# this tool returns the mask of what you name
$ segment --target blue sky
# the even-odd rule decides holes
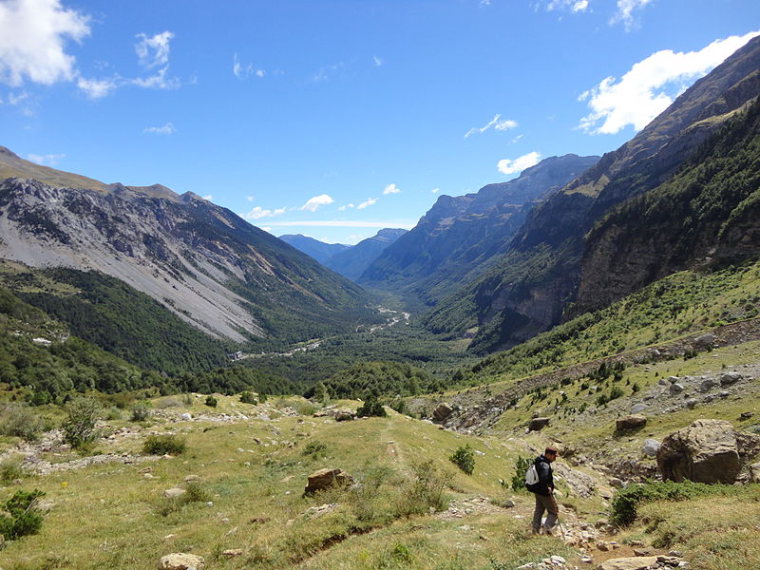
[[[509,180],[541,158],[569,153],[598,155],[618,147],[668,105],[674,97],[760,31],[760,2],[753,0],[208,0],[0,0],[0,143],[27,159],[102,180],[133,185],[163,184],[178,192],[192,191],[230,209],[276,235],[299,232],[329,242],[355,243],[385,227],[412,227],[441,194],[460,195],[489,183]]]

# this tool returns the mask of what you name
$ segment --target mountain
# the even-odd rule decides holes
[[[356,281],[363,273],[383,252],[400,238],[407,233],[407,230],[386,228],[379,231],[375,236],[368,238],[349,248],[330,257],[325,264],[329,268],[350,279]]]
[[[63,267],[103,272],[152,297],[177,316],[212,337],[240,342],[261,337],[290,342],[317,337],[332,332],[352,330],[358,320],[375,321],[374,311],[367,308],[370,299],[358,286],[320,266],[316,261],[230,212],[189,192],[180,196],[163,186],[129,187],[114,183],[98,189],[59,187],[29,178],[9,178],[0,182],[0,258],[21,262],[33,268]],[[0,154],[1,167],[26,176],[38,174],[38,167],[7,151]],[[45,180],[56,180],[55,171],[45,168]],[[65,180],[71,180],[70,175],[61,173]]]
[[[513,235],[521,226],[528,212],[538,200],[557,190],[595,164],[599,157],[579,157],[575,155],[547,158],[537,165],[524,171],[520,177],[507,182],[487,185],[477,192],[458,197],[442,196],[412,230],[386,249],[360,277],[359,284],[402,293],[412,303],[432,305],[466,281],[471,280],[487,269],[492,261],[505,251]]]
[[[760,92],[760,38],[755,38],[685,92],[667,109],[630,141],[615,151],[607,154],[593,167],[533,210],[510,244],[509,251],[496,262],[486,274],[442,302],[425,321],[432,331],[460,334],[478,327],[471,349],[482,353],[513,346],[561,322],[566,311],[577,299],[582,270],[582,260],[595,257],[588,247],[610,243],[606,240],[588,242],[584,236],[615,206],[658,187],[673,177],[693,154],[728,121],[747,108]],[[658,254],[667,249],[668,243],[651,240],[659,245]],[[627,279],[627,274],[615,274],[618,281]],[[679,222],[682,227],[692,222],[688,218]],[[660,271],[665,273],[675,270],[675,266]],[[610,258],[608,265],[618,263]],[[594,292],[583,298],[593,298]]]
[[[312,257],[324,265],[333,256],[350,248],[352,246],[341,244],[329,244],[301,234],[287,234],[278,237],[283,241]]]

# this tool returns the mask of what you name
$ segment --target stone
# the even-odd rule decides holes
[[[720,376],[720,382],[721,386],[726,386],[734,384],[742,379],[742,375],[736,372],[730,372],[724,373]]]
[[[695,399],[694,400],[693,398],[686,401],[685,404],[689,409],[693,409],[697,406],[699,402]]]
[[[166,489],[163,493],[164,496],[168,498],[177,498],[185,494],[187,490],[180,488],[172,488],[170,489]]]
[[[675,395],[680,393],[683,392],[684,388],[683,384],[677,383],[672,383],[669,388],[669,392],[671,395]]]
[[[204,560],[202,557],[195,555],[183,553],[174,553],[163,556],[160,560],[158,567],[159,570],[198,570],[204,567]]]
[[[715,334],[711,333],[707,333],[694,339],[694,343],[702,347],[709,347],[713,345],[717,338]]]
[[[189,413],[184,413],[180,416],[182,420],[188,421],[192,420],[192,415]]]
[[[631,414],[639,414],[649,408],[649,406],[645,404],[641,403],[639,403],[632,406],[631,410]]]
[[[740,420],[745,420],[750,419],[754,416],[754,412],[747,411],[740,414]]]
[[[341,422],[354,420],[356,418],[356,414],[349,410],[344,410],[340,409],[335,411],[334,416],[333,416],[337,422]]]
[[[222,555],[228,558],[231,558],[243,555],[244,552],[243,549],[227,549],[222,552]]]
[[[640,428],[646,425],[647,421],[646,417],[642,415],[630,415],[622,418],[619,418],[616,422],[616,431],[622,431],[636,429]]]
[[[184,482],[188,483],[193,482],[197,482],[201,480],[200,476],[192,474],[185,476],[184,481]]]
[[[544,427],[548,426],[550,422],[550,418],[546,417],[538,417],[530,420],[528,428],[529,431],[541,431]]]
[[[625,486],[623,481],[621,479],[617,478],[612,478],[609,482],[609,483],[612,487],[617,489],[621,489]]]
[[[308,482],[304,492],[305,495],[309,495],[319,491],[338,486],[345,486],[353,483],[353,478],[347,473],[341,469],[332,469],[326,468],[317,471],[308,476]]]
[[[671,376],[667,378],[668,382],[672,384],[679,382],[680,378],[676,376]]]
[[[751,482],[756,483],[760,483],[760,463],[757,463],[750,465],[749,469],[750,477]]]
[[[650,557],[635,557],[611,559],[604,562],[599,566],[599,570],[648,570],[649,567],[657,564],[657,556],[652,556]]]
[[[664,439],[656,455],[658,468],[664,479],[680,482],[687,479],[697,482],[733,484],[741,468],[735,433],[729,421],[702,419],[694,422],[688,427],[671,434]]]
[[[655,457],[661,445],[659,441],[652,439],[646,439],[643,448],[643,453],[650,457]]]
[[[681,560],[679,557],[671,556],[663,556],[661,555],[657,557],[657,562],[671,567],[678,567]]]
[[[713,379],[708,378],[702,381],[697,390],[702,393],[706,393],[719,384]]]
[[[440,403],[435,409],[433,413],[433,419],[438,422],[444,422],[450,417],[454,410],[449,404],[445,403]]]

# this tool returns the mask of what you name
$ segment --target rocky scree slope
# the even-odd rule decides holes
[[[360,284],[405,294],[410,302],[434,305],[438,299],[451,292],[464,280],[473,279],[487,268],[493,259],[505,251],[512,237],[524,221],[527,213],[536,203],[574,178],[596,163],[598,157],[580,157],[575,155],[547,158],[537,165],[524,171],[519,178],[507,182],[487,185],[475,193],[458,197],[442,196],[411,231],[400,238],[377,258],[358,279]]]
[[[690,88],[634,138],[614,152],[606,154],[596,165],[531,211],[525,223],[515,236],[506,254],[500,258],[486,274],[445,300],[428,319],[428,325],[432,330],[461,332],[464,327],[479,326],[478,331],[471,350],[482,353],[513,346],[560,322],[567,306],[575,300],[580,279],[581,261],[588,246],[584,237],[599,218],[617,204],[655,188],[672,177],[685,161],[728,120],[744,109],[760,92],[760,38],[755,38]]]
[[[161,186],[136,189],[114,184],[106,191],[54,187],[31,179],[6,179],[0,183],[0,257],[21,262],[35,268],[63,266],[84,270],[93,269],[111,275],[154,298],[190,324],[214,337],[243,341],[253,337],[272,336],[289,340],[313,337],[330,330],[344,329],[361,317],[373,320],[373,312],[365,308],[368,298],[359,287],[320,266],[317,262],[262,230],[257,229],[229,211],[189,193],[180,196]]]

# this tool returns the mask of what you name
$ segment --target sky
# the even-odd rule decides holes
[[[624,144],[687,88],[760,31],[760,2],[753,0],[215,0],[0,0],[0,143],[28,160],[105,181],[137,186],[161,183],[179,193],[190,191],[232,211],[275,235],[300,233],[327,242],[353,244],[387,227],[411,229],[442,194],[459,196],[491,183],[508,181],[542,159],[563,154],[600,155]]]

